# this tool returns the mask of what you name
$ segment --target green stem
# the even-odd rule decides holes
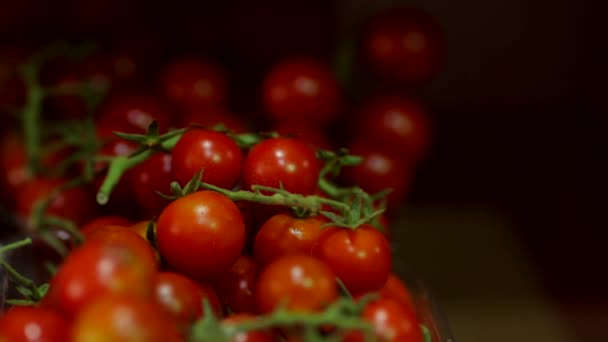
[[[25,138],[26,150],[28,158],[28,165],[31,171],[35,174],[39,173],[40,169],[39,161],[41,152],[40,129],[42,101],[45,95],[45,89],[39,84],[38,75],[39,69],[36,63],[26,64],[22,69],[22,77],[28,90],[26,104],[23,110],[23,129]]]
[[[0,258],[0,264],[7,272],[12,281],[26,288],[31,291],[33,301],[34,300],[40,300],[42,296],[40,294],[38,288],[34,282],[30,279],[22,275],[9,264],[4,260]]]
[[[73,238],[76,245],[80,245],[84,243],[85,240],[84,237],[76,225],[72,222],[68,220],[59,217],[53,216],[45,216],[43,223],[46,225],[59,227],[69,233],[72,238]]]
[[[9,251],[23,247],[31,244],[32,242],[31,238],[27,238],[2,246],[0,246],[0,255],[8,251]]]

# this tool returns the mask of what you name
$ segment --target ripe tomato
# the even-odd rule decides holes
[[[80,227],[82,234],[86,235],[94,230],[110,225],[115,226],[128,227],[133,224],[127,219],[123,217],[119,216],[107,215],[109,216],[101,216],[91,220],[87,222],[87,223]]]
[[[275,337],[271,332],[264,330],[255,330],[251,331],[243,332],[238,332],[231,337],[230,342],[274,342],[278,340]],[[241,322],[249,320],[256,319],[256,315],[242,314],[234,314],[222,320],[221,324],[224,326],[229,326],[232,324],[237,324]]]
[[[181,58],[173,61],[164,68],[160,84],[161,89],[166,98],[176,105],[183,108],[210,107],[223,107],[227,96],[227,78],[222,69],[210,62],[203,59],[191,58]]]
[[[139,297],[135,297],[124,294],[113,294],[94,298],[86,304],[80,314],[75,318],[72,328],[72,341],[115,341],[134,342],[138,341],[155,342],[175,342],[184,340],[160,307]]]
[[[356,166],[344,168],[341,177],[350,184],[355,184],[359,186],[368,193],[373,194],[391,188],[392,192],[388,194],[389,206],[392,206],[404,200],[409,190],[412,174],[409,166],[401,160],[375,147],[362,142],[354,142],[349,148],[352,154],[363,157],[363,162]]]
[[[411,310],[415,310],[414,303],[410,292],[402,280],[393,273],[391,273],[383,287],[379,290],[379,295],[383,298],[391,299],[398,302]]]
[[[330,149],[331,145],[327,137],[321,128],[310,124],[293,121],[278,121],[269,129],[282,135],[292,136],[307,142],[315,148]]]
[[[134,196],[142,212],[145,217],[151,217],[158,214],[168,203],[168,201],[155,192],[166,194],[170,194],[170,185],[173,180],[172,165],[172,154],[168,153],[157,153],[131,170],[130,177],[130,182]]]
[[[363,58],[373,72],[378,76],[389,81],[395,81],[409,85],[419,85],[434,76],[441,64],[444,53],[444,41],[440,27],[429,14],[419,9],[411,8],[391,8],[372,17],[363,30],[361,46]]]
[[[151,221],[147,220],[143,220],[129,226],[129,229],[135,232],[143,238],[150,242],[148,239],[148,227]]]
[[[362,314],[363,319],[372,324],[377,339],[381,342],[423,342],[423,337],[419,321],[414,312],[402,305],[398,302],[390,299],[379,299],[366,305]],[[353,333],[346,336],[344,342],[360,342],[364,341],[363,337],[361,333]]]
[[[50,289],[47,295],[49,304],[56,308],[69,317],[73,317],[88,303],[93,299],[108,293],[147,297],[152,293],[152,281],[155,270],[150,263],[140,257],[139,254],[127,247],[116,244],[109,244],[101,241],[87,243],[70,254],[65,260],[50,282]]]
[[[252,185],[259,185],[277,188],[281,186],[289,192],[307,195],[311,194],[316,190],[321,163],[317,160],[314,149],[301,140],[290,138],[272,138],[263,141],[253,146],[246,157],[243,166],[243,187],[250,190]]]
[[[313,255],[326,263],[343,283],[350,293],[354,296],[364,293],[381,289],[386,282],[390,273],[392,265],[392,260],[390,246],[384,235],[374,228],[368,225],[364,225],[354,230],[334,227],[324,230],[313,249]]]
[[[244,121],[237,117],[233,114],[217,108],[212,108],[196,107],[187,110],[177,118],[179,127],[185,127],[194,124],[211,128],[218,124],[223,124],[228,129],[236,133],[245,133],[249,131],[249,129]]]
[[[279,305],[285,305],[286,309],[298,311],[315,311],[321,309],[338,298],[338,291],[335,276],[329,267],[324,262],[307,255],[299,254],[282,256],[269,264],[261,272],[257,282],[255,295],[258,309],[261,313],[267,313],[273,311]]]
[[[170,128],[173,115],[171,108],[161,100],[150,95],[122,93],[109,98],[100,109],[100,116],[98,122],[98,135],[103,138],[113,137],[113,131],[117,131],[127,133],[144,133],[153,121],[157,121],[162,133]]]
[[[70,220],[78,225],[84,223],[94,215],[96,206],[94,200],[94,195],[89,192],[87,188],[83,187],[73,187],[61,192],[52,199],[45,213]],[[62,179],[38,178],[25,184],[20,190],[17,195],[16,202],[17,212],[25,218],[29,218],[35,206],[38,201],[51,195],[53,191],[65,183],[67,181]]]
[[[158,272],[155,277],[153,285],[155,301],[167,314],[180,329],[186,331],[193,323],[204,315],[202,305],[204,299],[207,299],[214,310],[214,314],[221,314],[221,308],[219,300],[214,290],[209,287],[200,285],[185,276],[171,272]]]
[[[339,86],[328,66],[314,60],[300,59],[286,61],[277,65],[266,75],[263,86],[263,97],[265,110],[275,119],[285,119],[313,124],[326,124],[332,121],[339,112],[341,103],[341,95]]]
[[[96,241],[108,244],[119,244],[128,247],[131,251],[136,253],[138,258],[142,261],[146,263],[149,268],[156,268],[158,265],[158,259],[154,249],[147,241],[136,232],[126,227],[107,225],[85,233],[84,235],[87,244]]]
[[[236,142],[225,134],[205,129],[192,129],[184,133],[175,146],[172,151],[172,164],[173,174],[178,182],[183,186],[198,172],[203,169],[203,181],[207,183],[228,189],[234,188],[239,183],[242,162],[243,158],[242,153]]]
[[[213,191],[199,191],[192,194],[179,198],[168,205],[161,213],[157,223],[156,235],[157,243],[160,253],[172,267],[188,276],[199,279],[214,275],[231,266],[238,258],[243,248],[245,240],[245,229],[242,217],[236,205],[225,196]]]
[[[254,295],[255,285],[257,274],[257,266],[253,258],[242,254],[231,267],[231,268],[217,275],[213,281],[221,302],[233,313],[248,313],[252,314],[257,313]]]
[[[372,98],[367,101],[359,114],[358,125],[358,137],[371,141],[374,145],[388,153],[392,154],[403,160],[415,162],[424,157],[429,147],[431,130],[428,112],[419,102],[413,99],[400,96],[385,95]]]
[[[57,342],[64,342],[68,340],[69,332],[69,322],[57,312],[49,308],[27,307],[29,306],[20,307],[16,306],[11,308],[4,316],[0,316],[0,342],[32,342],[36,341]]]
[[[321,233],[323,224],[327,223],[326,219],[320,216],[304,218],[296,218],[289,214],[279,214],[274,216],[262,225],[255,238],[253,248],[254,255],[258,263],[264,265],[284,255],[291,254],[311,254],[313,246]]]

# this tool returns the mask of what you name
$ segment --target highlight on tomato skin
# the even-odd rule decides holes
[[[0,317],[0,342],[14,342],[43,341],[56,342],[67,341],[69,337],[70,322],[57,311],[49,308],[43,308],[31,306],[13,306]]]

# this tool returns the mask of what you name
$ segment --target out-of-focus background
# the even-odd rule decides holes
[[[430,153],[417,172],[413,190],[397,221],[396,235],[402,262],[426,280],[447,316],[457,341],[509,341],[594,342],[608,340],[608,278],[605,267],[607,234],[604,171],[600,162],[604,159],[606,75],[606,45],[603,8],[591,2],[506,0],[420,1],[231,1],[201,2],[91,1],[66,0],[57,2],[24,0],[3,2],[0,6],[0,43],[8,45],[27,39],[40,42],[61,38],[85,38],[90,32],[104,37],[120,37],[123,44],[162,44],[170,50],[221,51],[214,57],[235,67],[233,79],[244,87],[263,71],[262,67],[281,57],[273,47],[279,46],[295,54],[309,47],[321,55],[331,55],[337,43],[368,15],[386,6],[401,4],[417,6],[430,12],[443,27],[448,53],[438,75],[415,93],[430,106],[436,132]],[[249,56],[242,51],[257,51]]]

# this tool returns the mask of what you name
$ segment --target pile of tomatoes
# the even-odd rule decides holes
[[[0,247],[0,256],[30,243],[37,263],[30,266],[48,276],[29,280],[2,258],[0,264],[22,298],[13,298],[0,318],[0,341],[398,341],[417,342],[430,341],[432,333],[422,323],[408,286],[392,270],[390,217],[406,199],[415,168],[428,151],[431,133],[427,107],[405,90],[426,82],[437,72],[443,49],[439,27],[425,12],[411,8],[387,10],[374,16],[362,30],[358,59],[375,88],[366,87],[366,96],[360,100],[325,61],[303,56],[292,57],[270,67],[260,81],[259,108],[237,114],[230,104],[239,96],[232,93],[227,70],[203,56],[175,56],[151,72],[141,55],[127,50],[104,49],[90,50],[88,45],[57,44],[33,54],[26,49],[8,49],[0,53],[0,110],[6,131],[0,149],[2,201],[26,239]]]

